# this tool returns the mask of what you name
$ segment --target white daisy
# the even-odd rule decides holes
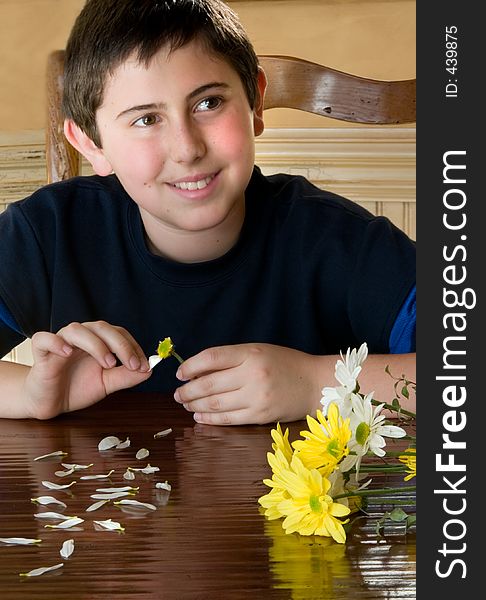
[[[407,434],[403,428],[396,426],[383,424],[386,417],[380,414],[385,404],[381,404],[373,407],[372,402],[373,392],[364,396],[357,394],[352,394],[352,411],[350,417],[350,424],[353,435],[349,443],[350,454],[344,459],[340,465],[341,471],[346,471],[355,465],[358,474],[362,458],[370,451],[377,456],[382,457],[386,454],[384,448],[386,444],[384,437],[399,438],[403,437]]]
[[[336,403],[340,411],[341,417],[346,418],[350,415],[352,407],[352,394],[357,391],[357,379],[362,369],[362,365],[368,355],[367,343],[363,343],[358,350],[348,348],[345,358],[340,352],[341,360],[336,361],[335,372],[335,378],[342,385],[335,387],[324,387],[321,392],[322,394],[321,403],[324,408],[323,412],[326,414],[330,403],[332,402]]]

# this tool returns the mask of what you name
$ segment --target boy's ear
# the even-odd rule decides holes
[[[260,67],[258,67],[258,71],[257,86],[258,92],[255,104],[253,121],[254,119],[254,132],[255,136],[259,136],[263,133],[264,129],[263,111],[265,91],[267,86],[267,79],[264,70]]]
[[[85,132],[70,119],[64,120],[64,133],[69,143],[89,161],[92,166],[94,171],[97,175],[104,176],[108,175],[113,172],[111,165],[105,156],[103,149],[98,147]]]

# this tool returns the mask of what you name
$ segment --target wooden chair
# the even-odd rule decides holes
[[[294,57],[270,55],[260,55],[259,61],[267,76],[268,86],[264,101],[264,109],[277,108],[292,108],[348,122],[366,124],[396,124],[413,123],[416,119],[416,80],[383,81],[360,77]],[[49,55],[47,69],[47,94],[48,114],[46,132],[46,153],[48,182],[52,182],[66,179],[79,174],[81,169],[81,156],[67,141],[63,132],[63,118],[61,112],[61,103],[63,80],[64,50],[57,50]]]

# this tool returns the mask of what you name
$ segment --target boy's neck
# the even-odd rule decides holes
[[[216,259],[224,255],[235,245],[239,238],[245,217],[245,207],[244,202],[234,211],[218,226],[207,230],[193,231],[170,229],[163,223],[156,221],[140,207],[140,211],[145,230],[145,239],[149,251],[156,255],[181,263],[193,263],[204,262]]]

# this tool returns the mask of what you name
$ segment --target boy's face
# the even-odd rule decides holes
[[[153,58],[147,68],[131,58],[124,63],[108,78],[101,107],[97,110],[97,123],[102,143],[98,163],[92,163],[96,171],[103,175],[113,170],[128,193],[139,206],[149,237],[156,231],[207,231],[233,221],[235,213],[244,215],[244,194],[254,166],[254,137],[262,132],[261,110],[252,111],[238,74],[228,63],[208,53],[199,42],[195,41],[169,54],[163,47]]]

